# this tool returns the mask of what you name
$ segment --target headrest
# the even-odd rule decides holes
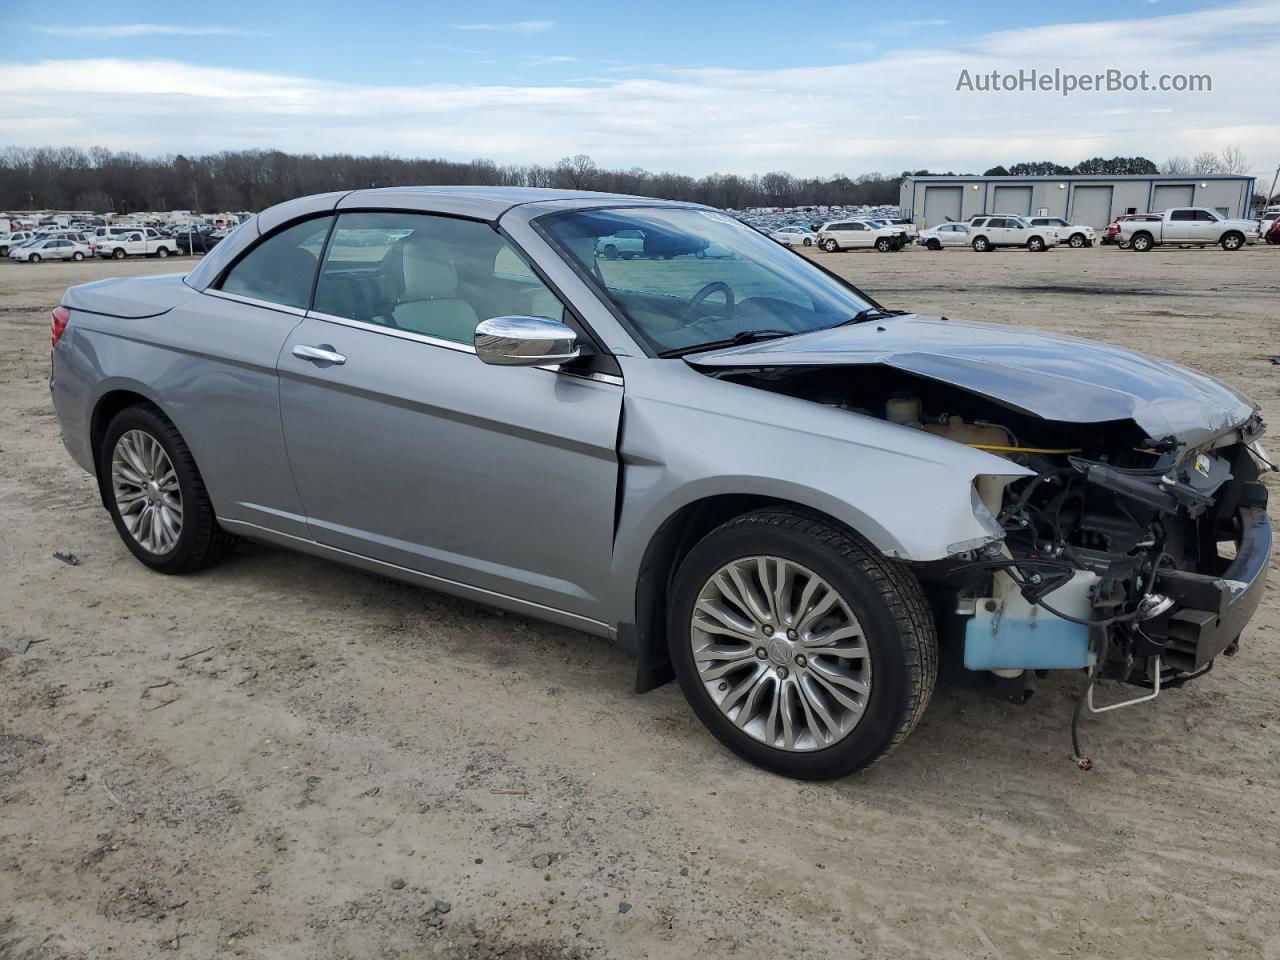
[[[410,236],[403,241],[402,256],[402,266],[404,282],[402,301],[454,297],[457,287],[457,271],[452,255],[444,244],[434,239]]]

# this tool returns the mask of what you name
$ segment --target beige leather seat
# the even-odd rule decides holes
[[[404,330],[467,344],[472,343],[479,318],[469,303],[457,297],[458,277],[454,260],[447,247],[437,240],[412,236],[403,241],[401,256],[403,287],[392,315],[397,327]]]

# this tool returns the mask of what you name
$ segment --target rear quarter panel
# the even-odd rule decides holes
[[[285,455],[275,363],[282,343],[300,317],[288,313],[256,308],[192,290],[179,281],[171,291],[172,308],[149,316],[123,317],[87,311],[86,306],[104,307],[116,300],[131,300],[128,282],[109,288],[109,296],[96,302],[90,292],[70,290],[66,301],[73,304],[71,320],[55,351],[51,390],[68,449],[80,465],[96,473],[90,441],[94,412],[104,397],[116,391],[130,391],[150,400],[173,422],[191,448],[218,515],[305,536],[306,526]],[[138,293],[132,312],[145,312],[146,294]]]

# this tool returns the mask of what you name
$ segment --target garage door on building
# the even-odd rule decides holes
[[[994,191],[994,197],[987,212],[998,214],[1007,214],[1021,216],[1027,216],[1031,214],[1032,186],[995,186]]]
[[[1113,186],[1077,186],[1073,188],[1071,198],[1071,207],[1068,218],[1072,224],[1092,226],[1097,229],[1101,229],[1111,222],[1112,214]]]
[[[961,217],[963,193],[963,186],[926,186],[925,191],[923,226],[934,226],[946,222],[948,218],[958,221]]]
[[[1159,212],[1172,207],[1183,207],[1192,205],[1194,196],[1194,185],[1157,185],[1153,190],[1150,212]]]

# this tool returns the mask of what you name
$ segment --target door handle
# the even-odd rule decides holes
[[[345,356],[335,351],[331,345],[323,344],[319,346],[297,345],[292,348],[293,355],[298,358],[316,363],[323,366],[345,364],[346,360]]]

